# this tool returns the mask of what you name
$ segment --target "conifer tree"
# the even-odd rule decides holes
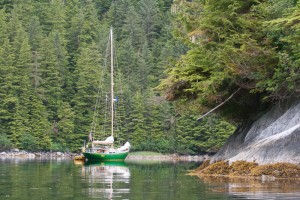
[[[130,118],[128,124],[130,134],[131,133],[129,137],[132,144],[137,150],[146,149],[149,144],[150,137],[147,133],[147,128],[145,116],[146,110],[143,103],[145,100],[140,91],[136,91],[138,92],[134,93],[132,105],[131,104]]]
[[[28,32],[29,41],[31,48],[32,51],[37,51],[40,47],[43,36],[43,33],[39,18],[36,16],[32,16],[30,19],[29,23],[27,28]]]
[[[59,143],[63,148],[64,150],[69,149],[67,150],[77,151],[79,146],[80,146],[82,142],[80,139],[80,143],[77,139],[78,139],[74,133],[74,125],[75,115],[70,105],[66,102],[62,102],[59,106],[58,117],[58,123],[57,127],[58,129],[58,133],[57,131],[58,136],[55,142]]]
[[[52,121],[54,125],[57,120],[57,114],[59,102],[61,101],[63,81],[62,73],[61,73],[63,65],[60,64],[56,55],[56,49],[53,36],[55,36],[54,34],[43,39],[41,47],[39,50],[39,54],[41,57],[41,62],[40,66],[42,74],[42,81],[41,85],[45,93],[45,97],[44,102],[47,107],[49,114],[49,121]]]
[[[134,6],[130,6],[128,11],[125,16],[125,19],[124,24],[122,28],[122,38],[130,38],[133,43],[132,44],[135,49],[141,49],[146,40],[146,34],[144,31],[144,30],[141,25],[142,25],[142,18],[138,14],[135,9]]]
[[[156,0],[142,0],[138,3],[139,7],[138,9],[141,19],[143,19],[142,24],[142,26],[146,35],[147,41],[150,47],[151,47],[154,42],[154,38],[157,38],[159,34],[161,27],[161,18],[160,14]]]
[[[35,137],[36,141],[36,149],[33,150],[50,150],[52,141],[51,137],[52,135],[51,124],[48,120],[48,114],[46,108],[43,104],[41,97],[37,88],[35,88],[34,91],[31,91],[29,110],[30,114],[29,119],[30,134]]]
[[[101,79],[103,72],[101,66],[101,57],[98,49],[95,43],[91,45],[86,47],[81,48],[81,51],[77,63],[77,68],[76,73],[78,77],[76,84],[76,90],[77,92],[74,99],[72,103],[76,105],[74,107],[75,115],[75,131],[77,135],[76,138],[81,139],[87,137],[91,127],[94,108],[95,106],[96,97]]]

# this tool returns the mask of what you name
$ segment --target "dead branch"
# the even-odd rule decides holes
[[[206,113],[197,119],[197,121],[201,121],[201,119],[205,117],[215,110],[223,105],[235,95],[241,88],[242,87],[239,88],[233,93],[224,101],[211,110]]]

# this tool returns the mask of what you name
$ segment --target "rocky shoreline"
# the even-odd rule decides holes
[[[189,155],[183,155],[172,154],[168,155],[155,155],[151,156],[151,155],[146,156],[136,155],[127,155],[129,156],[125,159],[128,160],[156,160],[167,161],[171,161],[176,162],[176,161],[197,162],[201,162],[201,163],[207,160],[209,160],[212,158],[208,155],[197,155],[193,156]]]
[[[81,155],[77,153],[58,152],[29,152],[22,150],[14,150],[10,151],[0,152],[0,158],[21,158],[55,158],[59,157],[68,158],[73,158],[78,155]]]
[[[77,156],[81,156],[82,154],[81,153],[61,152],[29,152],[22,150],[14,149],[16,150],[0,152],[0,159],[3,158],[20,158],[41,159],[62,158],[70,159],[74,159]],[[127,160],[131,161],[150,160],[171,161],[176,162],[184,161],[189,162],[203,162],[211,159],[211,156],[207,155],[197,155],[193,156],[189,155],[179,155],[175,154],[163,155],[130,155],[130,153],[126,159]]]

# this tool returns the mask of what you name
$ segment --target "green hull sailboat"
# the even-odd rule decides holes
[[[83,149],[83,153],[84,157],[90,161],[124,161],[128,154],[130,149],[130,145],[128,141],[122,146],[118,148],[114,148],[114,100],[115,102],[114,95],[114,77],[113,75],[114,71],[113,60],[114,62],[113,55],[114,51],[113,50],[113,32],[111,27],[110,32],[110,41],[111,51],[110,49],[111,59],[110,75],[111,77],[110,90],[111,97],[110,95],[111,102],[110,100],[111,108],[111,136],[107,137],[105,141],[94,140],[93,136],[92,135],[92,130],[90,133],[89,138],[89,142],[91,142],[91,144],[88,143],[88,145],[84,145]],[[91,147],[88,146],[90,145]]]
[[[84,152],[83,154],[88,160],[97,161],[121,161],[125,160],[126,156],[127,158],[128,152],[120,153],[109,154],[103,153],[96,153]]]

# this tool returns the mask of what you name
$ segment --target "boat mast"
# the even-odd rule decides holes
[[[113,71],[114,73],[113,64],[114,64],[113,61],[113,29],[111,26],[110,31],[111,47],[111,135],[113,138],[114,132],[113,130],[114,126],[114,93],[113,88],[114,90],[114,86]]]

